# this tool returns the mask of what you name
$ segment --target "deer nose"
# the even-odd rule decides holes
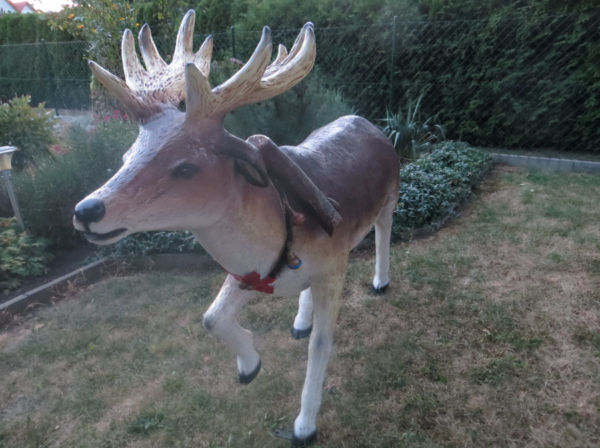
[[[82,223],[87,224],[94,222],[100,221],[105,214],[106,210],[103,201],[96,199],[87,199],[76,205],[74,213],[77,220]]]

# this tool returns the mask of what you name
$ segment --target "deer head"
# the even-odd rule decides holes
[[[125,82],[93,62],[88,63],[94,75],[126,108],[139,124],[140,130],[136,141],[123,157],[124,165],[106,184],[75,206],[74,226],[85,233],[87,239],[97,244],[110,244],[136,231],[197,229],[217,223],[240,184],[240,179],[257,187],[266,187],[269,183],[267,163],[255,146],[228,133],[222,126],[224,117],[235,108],[268,99],[289,89],[302,80],[313,68],[316,51],[313,24],[306,23],[290,52],[281,44],[276,59],[271,63],[272,47],[270,29],[265,27],[260,41],[250,60],[229,80],[212,89],[208,81],[213,44],[211,36],[206,39],[197,53],[192,52],[195,12],[189,11],[185,16],[179,30],[172,62],[168,65],[159,55],[147,24],[141,28],[139,43],[146,69],[139,62],[131,30],[123,33],[122,52]],[[186,106],[186,113],[179,111],[178,105],[184,99]]]

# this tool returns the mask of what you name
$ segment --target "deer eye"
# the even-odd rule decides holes
[[[200,173],[200,168],[196,165],[189,163],[184,162],[176,166],[172,171],[170,175],[172,179],[190,179],[195,176],[199,171]]]

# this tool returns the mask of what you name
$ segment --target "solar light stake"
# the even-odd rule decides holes
[[[3,181],[13,209],[18,224],[22,230],[25,230],[24,224],[20,212],[19,206],[12,181],[12,166],[11,161],[13,153],[19,149],[11,146],[0,147],[0,177]]]

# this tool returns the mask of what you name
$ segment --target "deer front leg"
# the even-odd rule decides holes
[[[301,292],[299,300],[299,309],[293,324],[291,331],[292,337],[296,339],[302,339],[310,336],[312,329],[312,321],[313,307],[311,289],[309,288]]]
[[[345,269],[344,272],[311,287],[314,310],[313,315],[313,327],[310,339],[307,373],[302,394],[300,414],[295,421],[292,445],[298,447],[307,446],[316,440],[317,429],[316,422],[317,414],[321,404],[322,390],[326,370],[332,349],[333,341],[333,334],[339,311],[345,273]]]
[[[239,310],[251,299],[257,295],[256,291],[241,290],[237,282],[232,276],[228,275],[217,297],[203,317],[203,322],[205,329],[225,342],[230,350],[237,355],[237,360],[240,384],[249,384],[258,374],[261,367],[260,357],[254,347],[252,333],[239,325],[236,316]]]

